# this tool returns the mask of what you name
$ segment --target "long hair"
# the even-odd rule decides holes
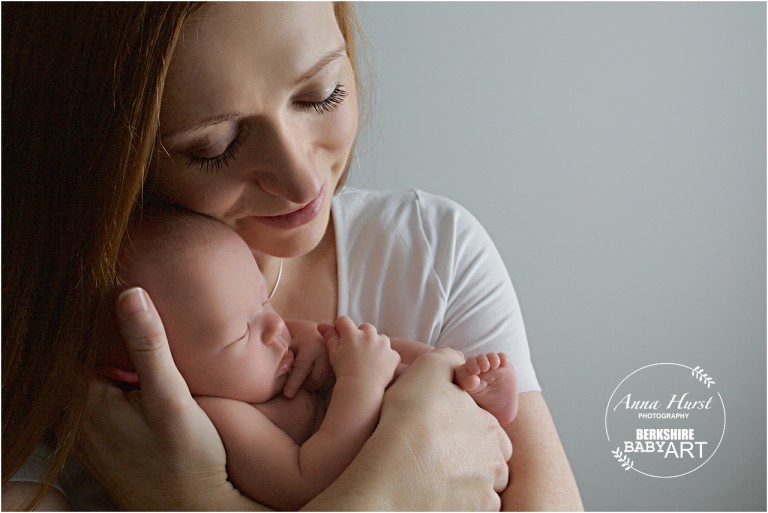
[[[137,203],[155,145],[163,81],[174,44],[191,7],[187,4],[7,3],[2,5],[3,84],[2,139],[3,318],[2,363],[2,479],[4,484],[46,435],[53,433],[54,455],[48,485],[60,471],[72,450],[85,408],[87,390],[100,341],[90,337],[101,294],[114,283],[116,258],[129,216]]]
[[[69,3],[2,3],[2,278],[2,483],[6,483],[39,443],[50,435],[54,447],[51,474],[30,507],[44,495],[72,452],[85,411],[88,386],[103,342],[94,337],[92,327],[117,283],[117,260],[130,215],[141,206],[143,187],[158,145],[160,101],[171,56],[184,23],[202,5],[189,3]],[[354,6],[341,2],[333,7],[355,68],[355,31],[359,29]]]

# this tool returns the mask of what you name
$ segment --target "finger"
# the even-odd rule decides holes
[[[321,333],[323,338],[327,345],[338,344],[338,343],[340,337],[339,333],[336,328],[332,326],[328,326],[326,330]]]
[[[309,387],[314,390],[318,389],[324,386],[328,381],[331,371],[330,361],[328,357],[323,357],[325,358],[316,359],[312,368],[312,370],[306,382]]]
[[[341,316],[335,321],[334,325],[340,337],[344,338],[350,336],[359,330],[358,328],[348,316]]]
[[[494,421],[498,431],[500,440],[500,446],[503,458],[505,462],[509,462],[512,456],[513,452],[513,445],[509,437],[503,429],[499,425],[494,417]]]
[[[142,387],[142,398],[147,401],[158,401],[162,403],[171,403],[181,397],[188,397],[191,393],[174,363],[162,322],[152,301],[143,289],[136,287],[127,290],[120,294],[116,302],[116,308],[118,325],[130,357],[139,375]]]
[[[495,369],[499,367],[500,363],[500,358],[498,354],[496,353],[489,353],[486,355],[490,365],[490,369]]]
[[[304,358],[311,358],[303,353],[298,353],[289,373],[284,389],[284,395],[289,398],[293,398],[312,370],[314,359],[307,360]]]
[[[509,481],[509,469],[508,464],[504,461],[500,461],[497,466],[494,484],[494,489],[497,493],[501,493],[507,488]]]
[[[377,335],[377,329],[371,324],[366,322],[359,325],[358,329],[359,329],[369,336],[373,336]]]
[[[464,358],[462,353],[451,348],[447,347],[442,347],[429,352],[417,358],[410,366],[416,368],[427,367],[431,369],[426,373],[452,382],[454,370],[464,362]]]
[[[507,488],[509,479],[509,470],[508,463],[511,458],[513,451],[513,446],[509,437],[506,433],[499,425],[495,417],[491,416],[489,423],[497,438],[499,446],[501,459],[497,464],[496,474],[495,479],[494,490],[500,493]]]
[[[111,429],[111,423],[115,417],[121,417],[119,410],[129,407],[122,390],[99,379],[95,379],[90,383],[87,395],[87,414],[82,424],[75,448],[75,455],[83,461],[90,450],[96,444],[101,442],[101,437],[93,434],[102,433]]]

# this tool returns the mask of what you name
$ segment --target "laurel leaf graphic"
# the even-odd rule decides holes
[[[614,456],[620,463],[623,469],[626,470],[633,468],[633,461],[621,452],[623,451],[618,448],[612,452]]]
[[[692,371],[692,376],[696,377],[699,381],[705,383],[708,389],[712,385],[716,383],[708,374],[706,374],[700,366],[696,366]]]

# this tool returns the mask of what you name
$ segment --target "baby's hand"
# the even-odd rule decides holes
[[[366,323],[357,328],[349,317],[343,316],[337,319],[334,326],[322,325],[318,327],[324,338],[328,348],[330,361],[336,375],[337,380],[345,376],[353,376],[369,380],[377,380],[385,387],[391,382],[396,368],[400,361],[400,355],[391,348],[390,341],[387,336],[379,335],[373,325]]]
[[[292,338],[291,348],[295,354],[295,358],[283,392],[286,397],[293,398],[302,386],[310,390],[316,390],[327,384],[330,376],[330,363],[328,357],[328,351],[326,343],[318,331],[317,324],[309,321],[295,320],[285,320],[287,326]]]

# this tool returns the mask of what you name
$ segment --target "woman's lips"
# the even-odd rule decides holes
[[[317,196],[307,204],[292,212],[283,215],[267,216],[254,216],[253,218],[261,222],[280,229],[290,229],[302,226],[310,222],[315,219],[322,209],[326,193],[326,188],[324,184]]]

